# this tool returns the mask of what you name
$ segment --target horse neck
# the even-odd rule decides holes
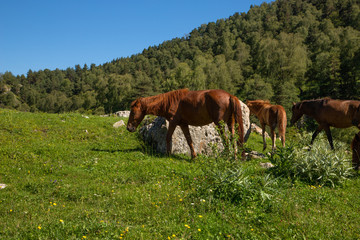
[[[313,101],[309,100],[311,101],[304,101],[302,105],[300,110],[301,110],[303,114],[313,117],[316,113],[315,113],[320,107],[323,103],[319,101],[315,100]]]
[[[263,108],[265,104],[259,103],[255,103],[250,107],[250,111],[253,112],[257,117],[260,113],[260,112]]]
[[[141,104],[147,114],[149,114],[164,117],[168,119],[172,116],[172,112],[171,109],[173,106],[177,106],[179,101],[172,101],[168,98],[166,97],[162,94],[154,96],[151,97],[145,98],[144,97]]]
[[[141,103],[142,108],[145,110],[146,114],[154,115],[158,116],[162,116],[163,114],[161,113],[163,113],[162,109],[158,103],[157,99],[153,97],[149,97],[147,98],[143,98],[142,102]]]

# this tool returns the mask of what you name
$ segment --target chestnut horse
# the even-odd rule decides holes
[[[222,90],[212,90],[190,91],[187,89],[181,89],[150,97],[139,98],[131,103],[131,110],[127,126],[128,131],[134,132],[146,114],[150,114],[166,118],[169,122],[169,126],[166,138],[167,146],[167,153],[171,154],[171,141],[173,133],[177,125],[181,127],[191,151],[191,157],[195,158],[196,156],[188,126],[201,126],[209,124],[213,122],[221,129],[219,122],[224,121],[228,126],[233,136],[235,132],[234,127],[236,122],[239,136],[238,146],[242,146],[244,139],[244,131],[243,126],[241,106],[238,98]]]
[[[263,144],[263,150],[267,149],[266,148],[265,129],[267,124],[270,127],[272,143],[272,150],[275,150],[276,146],[275,142],[276,138],[275,128],[278,127],[279,134],[281,138],[283,148],[285,145],[285,136],[287,121],[286,113],[284,108],[280,105],[272,105],[269,101],[259,100],[248,101],[246,103],[250,110],[250,113],[255,115],[259,120],[262,128]]]
[[[352,163],[353,167],[355,170],[359,170],[360,164],[360,132],[358,132],[353,139],[351,143],[352,155]]]
[[[324,99],[309,100],[305,100],[297,103],[293,103],[292,112],[291,125],[298,121],[301,117],[304,114],[310,117],[314,118],[319,125],[315,132],[314,132],[312,136],[311,145],[312,145],[317,135],[323,130],[325,130],[331,149],[334,149],[333,142],[331,134],[330,127],[341,128],[348,128],[354,125],[359,128],[359,123],[358,119],[360,114],[358,109],[360,105],[360,101],[352,100],[335,100],[328,98],[322,98]]]

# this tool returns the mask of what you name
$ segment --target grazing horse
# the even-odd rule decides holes
[[[267,149],[266,148],[265,129],[267,124],[270,128],[271,132],[272,146],[272,150],[275,150],[276,146],[275,142],[276,138],[275,128],[278,127],[279,133],[284,148],[285,144],[285,136],[287,121],[286,113],[284,108],[280,105],[272,105],[269,101],[259,100],[255,100],[251,101],[245,101],[250,110],[250,113],[255,115],[259,120],[262,127],[263,145],[263,150]]]
[[[191,91],[187,89],[181,89],[149,97],[139,98],[131,103],[131,109],[127,127],[128,131],[134,132],[146,114],[150,114],[166,118],[169,122],[169,126],[166,138],[167,146],[167,153],[170,154],[171,150],[171,141],[173,133],[177,125],[181,127],[191,151],[191,157],[195,159],[196,155],[189,130],[189,125],[196,126],[201,126],[209,124],[213,122],[221,129],[219,122],[224,121],[228,126],[233,136],[235,132],[234,126],[236,122],[239,136],[238,146],[242,146],[244,139],[244,130],[243,126],[241,106],[238,98],[222,90],[211,90]]]
[[[311,145],[312,145],[317,135],[323,130],[325,130],[331,149],[334,149],[333,142],[331,134],[330,127],[341,128],[348,128],[354,125],[359,128],[359,122],[358,120],[360,115],[358,109],[360,105],[360,101],[352,100],[335,100],[328,98],[322,98],[324,99],[309,100],[305,100],[297,103],[293,103],[292,111],[291,126],[300,119],[303,114],[307,115],[310,117],[314,118],[319,125],[315,132],[314,132],[312,136]]]
[[[355,170],[359,170],[360,164],[360,132],[358,132],[353,139],[351,143],[352,155],[352,163],[353,167]]]

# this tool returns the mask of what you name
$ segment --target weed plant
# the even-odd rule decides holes
[[[225,200],[233,203],[250,202],[258,202],[262,204],[267,201],[271,201],[271,197],[276,192],[277,180],[275,179],[269,174],[265,176],[251,176],[244,165],[244,163],[239,157],[235,157],[240,154],[234,142],[239,138],[237,134],[232,138],[229,136],[231,135],[227,128],[225,128],[223,123],[219,124],[226,130],[221,131],[218,129],[224,148],[213,145],[212,155],[206,158],[206,164],[201,165],[201,169],[206,177],[206,181],[202,181],[203,185],[199,187],[199,194],[210,194],[213,198]],[[245,145],[241,151],[245,149]]]
[[[335,187],[336,185],[340,185],[346,180],[350,178],[354,173],[352,169],[349,155],[344,154],[346,151],[346,145],[340,142],[335,141],[335,151],[330,149],[328,141],[322,136],[310,147],[305,144],[310,142],[310,134],[303,134],[297,147],[291,146],[283,148],[279,148],[276,152],[269,157],[269,160],[276,166],[270,171],[277,176],[292,178],[293,180],[298,179],[312,185],[328,186]]]

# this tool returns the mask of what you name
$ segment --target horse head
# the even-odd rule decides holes
[[[144,118],[146,114],[146,112],[143,108],[141,102],[141,98],[139,98],[131,103],[131,109],[129,118],[127,126],[127,130],[130,132],[134,132],[138,126]]]
[[[290,125],[293,126],[302,116],[303,115],[303,111],[301,110],[302,102],[296,103],[293,102],[292,111],[292,117],[290,121]]]

